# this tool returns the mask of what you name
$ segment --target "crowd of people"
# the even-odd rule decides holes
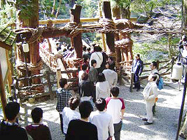
[[[92,54],[89,49],[84,48],[83,56],[84,62],[82,65],[78,75],[79,79],[79,94],[72,94],[68,89],[68,84],[67,79],[61,78],[59,82],[60,88],[56,92],[57,102],[56,109],[59,114],[61,131],[64,136],[66,140],[111,140],[115,137],[115,140],[120,140],[120,134],[122,127],[122,122],[123,116],[125,112],[125,104],[123,99],[118,97],[120,92],[120,91],[117,85],[118,76],[116,72],[115,62],[113,58],[106,55],[99,46],[95,44]],[[25,129],[21,128],[17,123],[17,119],[19,112],[20,105],[15,102],[11,102],[7,104],[5,110],[6,120],[2,121],[0,125],[0,139],[5,139],[7,140],[12,139],[27,140],[25,139],[44,140],[48,140],[52,139],[49,128],[42,124],[43,110],[37,107],[32,110],[31,115],[33,123],[25,127]],[[156,62],[152,62],[150,66],[151,70],[151,73],[148,79],[148,83],[144,89],[143,94],[145,101],[147,114],[146,118],[141,119],[145,121],[145,125],[153,124],[153,108],[156,103],[157,95],[158,97],[157,87],[156,83],[159,77]],[[136,55],[136,60],[134,61],[132,70],[134,73],[135,88],[138,90],[140,89],[140,84],[139,77],[142,72],[143,68],[143,62],[140,58],[139,54]]]

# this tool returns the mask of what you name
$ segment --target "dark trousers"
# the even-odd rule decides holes
[[[115,140],[120,140],[120,134],[122,126],[122,122],[121,120],[118,124],[114,124],[114,134]]]
[[[60,122],[61,130],[62,134],[64,134],[63,129],[63,118],[62,114],[59,113],[60,118]]]
[[[140,85],[139,76],[140,75],[134,74],[134,82],[135,88],[140,89]]]

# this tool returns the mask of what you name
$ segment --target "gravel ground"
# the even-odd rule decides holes
[[[129,87],[125,86],[120,86],[120,95],[125,101],[126,108],[124,117],[123,122],[123,127],[121,133],[121,140],[174,140],[176,136],[177,127],[179,114],[182,98],[183,90],[179,91],[177,83],[173,84],[174,83],[165,83],[167,84],[159,93],[159,97],[156,108],[156,113],[154,117],[154,125],[145,126],[141,118],[145,116],[145,104],[141,93],[143,89],[138,92],[134,91],[129,93]],[[43,122],[49,126],[52,136],[52,140],[64,140],[64,136],[61,134],[59,122],[59,117],[58,113],[55,108],[56,106],[56,100],[52,100],[44,102],[33,104],[27,104],[28,108],[28,115],[31,109],[36,106],[41,107],[44,111],[44,115]],[[28,120],[31,122],[31,119]]]

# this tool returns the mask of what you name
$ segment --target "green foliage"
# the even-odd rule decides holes
[[[88,18],[94,17],[98,14],[99,10],[98,12],[98,4],[99,0],[77,0],[76,4],[78,4],[82,6],[81,17],[90,17]]]
[[[4,6],[0,11],[0,17],[1,21],[0,19],[0,25],[4,25],[7,24],[5,25],[15,23],[16,19],[16,9],[15,8],[8,4],[4,5]]]
[[[172,56],[174,56],[178,55],[178,46],[177,46],[180,39],[178,36],[175,36],[171,37],[170,42],[168,42],[168,37],[166,36],[164,36],[153,42],[141,43],[134,43],[133,46],[133,54],[140,53],[144,62],[156,60],[161,60],[170,58],[170,54]],[[170,44],[169,48],[168,49],[168,44]]]
[[[17,0],[16,3],[16,7],[19,11],[20,9],[20,13],[19,13],[21,18],[24,19],[29,19],[33,17],[38,11],[37,12],[37,7],[36,7],[34,2],[32,1],[34,0],[23,0],[25,1],[21,0]]]
[[[163,59],[167,56],[164,55],[167,55],[167,50],[165,49],[159,49],[164,47],[160,47],[163,45],[160,45],[152,43],[144,43],[142,44],[138,43],[134,43],[133,49],[133,53],[136,54],[138,53],[141,54],[141,57],[144,62],[147,62],[148,60],[150,61]]]
[[[40,17],[43,17],[44,15],[48,17],[52,17],[55,15],[51,15],[51,9],[53,5],[53,1],[49,0],[40,0],[39,4],[40,6],[39,5],[40,10],[39,11]]]
[[[125,8],[130,7],[131,1],[132,0],[111,0],[112,4],[116,3],[118,5],[122,8]]]

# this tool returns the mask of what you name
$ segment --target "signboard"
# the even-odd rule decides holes
[[[6,50],[5,49],[0,47],[0,60],[2,72],[3,77],[3,81],[5,81],[5,79],[8,68],[7,60],[6,55]]]

